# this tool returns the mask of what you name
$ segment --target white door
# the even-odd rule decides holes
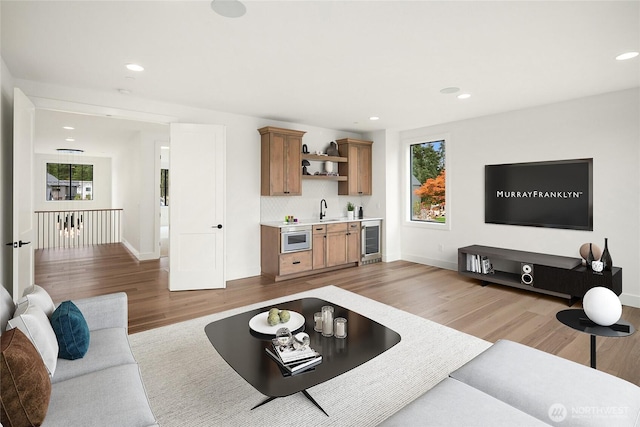
[[[171,171],[169,212],[170,211],[169,287],[170,291],[220,288],[225,288],[224,271],[224,252],[225,148],[225,127],[216,125],[171,124],[170,157]]]
[[[34,214],[33,205],[33,140],[35,117],[35,106],[20,89],[14,88],[13,178],[13,297],[16,301],[23,293],[26,288],[34,283],[34,249],[31,243],[33,236],[33,218]]]

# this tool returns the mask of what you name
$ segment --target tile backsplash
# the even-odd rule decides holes
[[[348,202],[352,202],[356,207],[356,215],[359,206],[363,206],[365,217],[367,214],[367,203],[371,197],[369,196],[338,196],[338,181],[302,180],[302,196],[261,196],[261,222],[278,221],[283,221],[286,215],[292,215],[297,218],[302,219],[318,219],[320,211],[320,200],[325,199],[327,203],[326,213],[328,218],[346,217],[346,206]]]

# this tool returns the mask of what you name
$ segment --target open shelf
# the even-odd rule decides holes
[[[313,154],[306,154],[302,153],[302,159],[305,159],[311,161],[330,161],[334,162],[343,163],[348,162],[348,158],[346,157],[330,156],[324,156]]]
[[[302,179],[319,180],[341,181],[347,181],[347,177],[345,176],[323,175],[302,175]]]

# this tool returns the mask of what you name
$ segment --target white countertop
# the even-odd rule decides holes
[[[374,220],[382,220],[382,218],[376,217],[367,217],[361,218],[347,219],[347,217],[332,217],[325,219],[321,220],[317,219],[298,219],[298,222],[270,221],[265,222],[261,222],[261,225],[280,228],[291,226],[307,225],[330,224],[346,222],[352,222]]]

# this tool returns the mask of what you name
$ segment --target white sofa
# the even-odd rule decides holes
[[[640,387],[614,376],[527,346],[507,340],[500,340],[491,347],[454,372],[433,388],[386,420],[381,425],[386,427],[397,426],[489,426],[493,427],[506,426],[594,426],[640,427]]]
[[[90,344],[84,357],[75,360],[57,359],[54,374],[50,376],[51,388],[50,399],[43,426],[85,426],[126,426],[135,427],[158,426],[151,409],[138,366],[131,351],[127,335],[128,319],[127,295],[123,292],[72,301],[80,310],[86,321],[90,334]],[[15,307],[7,291],[0,285],[0,299],[3,312]],[[12,311],[9,315],[3,313],[0,327],[2,331],[6,330],[7,317],[14,316]]]

